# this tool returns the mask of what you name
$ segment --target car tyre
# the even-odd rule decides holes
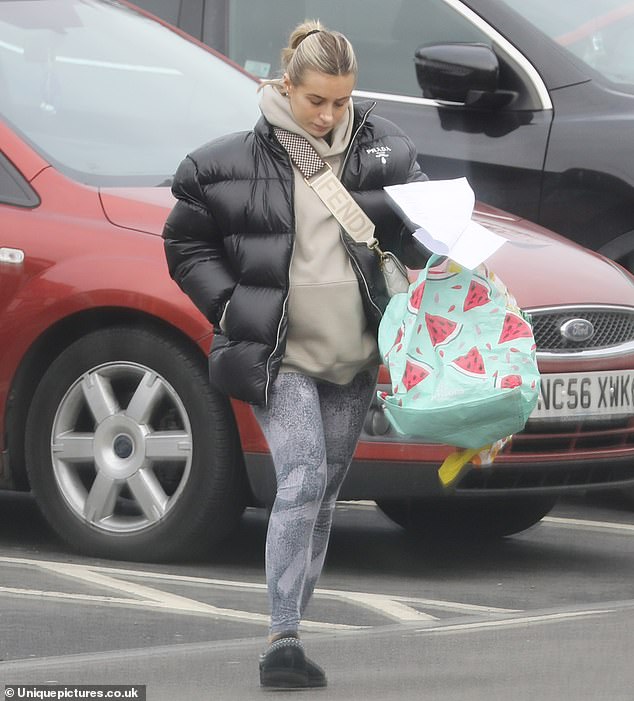
[[[230,535],[246,506],[246,481],[236,426],[228,399],[210,389],[204,358],[172,339],[154,331],[127,327],[117,327],[94,331],[71,344],[47,369],[33,397],[26,425],[26,467],[35,499],[54,531],[77,550],[96,556],[136,560],[166,560],[207,550]]]
[[[634,487],[628,487],[620,490],[620,495],[622,496],[625,503],[630,506],[634,509]]]
[[[413,534],[432,539],[457,539],[494,538],[506,536],[523,531],[540,521],[552,508],[556,502],[556,497],[521,496],[513,497],[424,500],[420,499],[388,500],[378,500],[377,504],[381,511],[393,521]]]

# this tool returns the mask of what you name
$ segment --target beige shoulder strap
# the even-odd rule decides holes
[[[312,188],[337,220],[356,241],[366,243],[371,248],[376,248],[378,243],[374,237],[374,225],[333,172],[329,164],[322,159],[306,138],[278,127],[274,128],[276,136],[304,178],[306,183]]]

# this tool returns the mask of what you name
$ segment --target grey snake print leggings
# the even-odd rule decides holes
[[[270,634],[296,631],[323,567],[336,500],[356,446],[375,387],[376,371],[362,371],[347,385],[337,385],[316,380],[298,373],[280,373],[271,387],[268,407],[254,407],[254,412],[267,441],[274,462],[277,480],[277,495],[270,515],[266,544],[266,576],[271,614]]]

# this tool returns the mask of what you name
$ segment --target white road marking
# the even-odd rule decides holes
[[[72,600],[89,603],[97,603],[128,604],[130,599],[114,597],[54,591],[9,587],[0,587],[0,593],[26,597],[43,598],[47,598],[59,600]]]
[[[438,620],[435,616],[416,610],[416,609],[399,602],[392,598],[387,596],[360,592],[339,592],[330,590],[316,589],[315,594],[338,600],[344,600],[370,610],[374,612],[378,612],[391,619],[400,622],[407,622],[425,620]]]
[[[182,585],[264,592],[267,586],[263,583],[226,580],[111,567],[72,564],[25,558],[0,557],[0,563],[41,569],[66,578],[128,595],[124,597],[0,586],[0,594],[51,599],[97,605],[112,604],[167,611],[190,615],[200,615],[267,625],[269,616],[259,613],[218,607],[192,598],[171,593],[130,580],[170,581]],[[427,608],[486,615],[520,613],[518,609],[506,609],[448,601],[363,592],[321,589],[315,589],[315,595],[336,600],[370,610],[391,620],[406,623],[439,620],[436,616],[418,609]],[[422,631],[469,630],[495,626],[515,625],[606,612],[606,610],[557,614],[538,617],[513,618],[420,629]],[[634,524],[546,516],[543,520],[546,524],[561,527],[592,529],[634,534]],[[359,629],[367,627],[305,620],[302,625],[308,630]],[[367,508],[374,504],[353,502],[346,505]]]
[[[57,575],[62,575],[73,580],[78,580],[104,588],[129,594],[134,598],[127,601],[131,603],[139,603],[182,613],[199,613],[208,614],[214,617],[230,618],[240,620],[256,621],[265,623],[268,619],[265,615],[217,607],[185,597],[142,585],[117,579],[100,573],[97,568],[53,562],[38,562],[36,566],[50,571]]]
[[[74,581],[127,594],[128,598],[18,588],[0,587],[0,593],[100,604],[108,603],[152,609],[160,609],[193,615],[206,615],[220,618],[268,624],[268,615],[218,607],[187,597],[170,593],[128,579],[140,579],[172,582],[189,585],[264,592],[267,586],[259,583],[216,579],[138,570],[86,565],[81,565],[23,558],[0,557],[0,562],[14,565],[39,568]],[[319,588],[315,590],[315,595],[362,607],[397,622],[411,622],[438,619],[431,614],[417,610],[422,607],[480,614],[513,613],[517,610],[476,605],[440,600]],[[361,626],[313,621],[305,621],[301,624],[308,630],[358,629],[366,627]]]
[[[315,593],[325,597],[349,601],[381,612],[388,617],[401,621],[411,621],[423,618],[429,620],[438,620],[438,618],[427,613],[423,613],[409,606],[403,606],[406,602],[417,606],[438,609],[488,614],[495,613],[516,613],[518,609],[507,609],[442,600],[427,599],[414,597],[365,593],[323,589],[316,589]]]
[[[559,517],[555,517],[545,516],[542,521],[553,525],[573,527],[583,527],[602,530],[613,530],[634,533],[634,524],[626,524],[620,523],[579,519]]]
[[[264,614],[217,607],[200,601],[159,590],[154,588],[108,576],[102,572],[110,569],[97,567],[21,558],[0,557],[0,562],[38,568],[69,579],[128,594],[131,598],[119,598],[63,592],[9,588],[0,588],[0,590],[8,594],[67,600],[96,604],[113,603],[142,608],[160,609],[183,614],[205,615],[216,618],[235,620],[268,625],[269,617]],[[311,621],[303,621],[306,630],[345,630],[358,629],[363,627],[343,624]],[[126,569],[119,572],[125,573]]]
[[[469,623],[457,624],[450,624],[446,626],[437,626],[418,629],[414,632],[418,633],[468,631],[497,628],[502,627],[516,627],[539,623],[543,623],[604,614],[612,613],[617,609],[590,609],[586,610],[563,612],[530,616],[525,616],[489,621],[481,621]]]

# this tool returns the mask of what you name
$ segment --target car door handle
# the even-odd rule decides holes
[[[0,263],[16,264],[18,265],[23,263],[25,258],[24,251],[18,249],[6,247],[0,247]]]

